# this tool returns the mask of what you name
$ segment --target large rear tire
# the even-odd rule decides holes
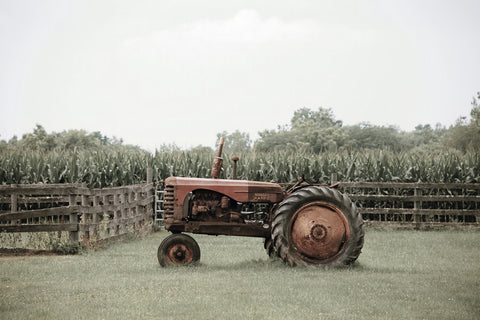
[[[276,253],[273,246],[273,242],[271,238],[266,238],[264,241],[264,247],[268,256],[271,258],[274,258],[276,255]]]
[[[200,257],[200,249],[197,242],[190,236],[184,234],[178,233],[176,234],[172,234],[165,238],[161,243],[159,247],[157,252],[157,256],[159,263],[162,267],[168,266],[179,265],[185,265],[195,263],[199,261]]]
[[[308,186],[294,192],[279,205],[272,222],[272,238],[274,250],[283,261],[291,265],[312,265],[322,267],[330,266],[335,267],[350,265],[357,259],[363,246],[364,237],[363,220],[354,203],[345,195],[335,189],[321,186]]]

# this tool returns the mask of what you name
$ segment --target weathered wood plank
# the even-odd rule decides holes
[[[348,187],[363,188],[390,188],[394,189],[398,188],[403,189],[412,189],[416,188],[425,189],[468,189],[473,190],[480,189],[480,184],[478,183],[475,184],[471,183],[405,183],[383,182],[341,182],[340,188]]]
[[[150,184],[143,184],[127,186],[117,187],[108,188],[94,189],[90,189],[92,195],[101,196],[111,195],[123,193],[136,192],[142,192],[144,193],[150,191],[154,189],[154,187],[153,183],[148,183]]]
[[[20,184],[18,185],[4,185],[0,186],[0,195],[11,194],[39,195],[61,195],[78,194],[89,193],[89,189],[80,184]]]
[[[480,209],[474,210],[449,209],[416,209],[394,208],[358,208],[357,210],[362,214],[397,214],[401,215],[405,214],[422,215],[440,215],[463,216],[480,216]]]
[[[52,203],[68,203],[69,201],[69,196],[53,196],[47,195],[49,196],[39,197],[19,197],[18,200],[18,204],[34,204],[39,203],[37,204]]]
[[[0,214],[0,220],[12,220],[21,219],[36,218],[52,216],[68,215],[80,212],[80,206],[71,206],[69,207],[61,207],[49,208],[34,210],[22,211],[18,211],[14,213],[4,213]]]
[[[79,224],[79,231],[88,231],[92,232],[94,231],[98,231],[100,226],[107,228],[112,229],[117,226],[124,226],[131,225],[138,222],[144,221],[148,221],[152,219],[152,215],[137,215],[126,218],[122,218],[109,220],[106,224],[101,222],[97,223],[81,224]]]
[[[29,225],[25,224],[11,225],[6,225],[0,224],[0,232],[44,232],[65,231],[69,231],[73,232],[78,230],[78,224],[33,224]]]
[[[88,206],[82,207],[82,212],[90,214],[98,214],[106,212],[113,212],[119,210],[124,210],[133,209],[139,206],[147,206],[152,204],[154,200],[154,196],[153,195],[140,200],[134,200],[133,202],[114,204],[101,205],[93,206]]]
[[[480,224],[476,223],[468,223],[446,222],[401,222],[395,221],[397,222],[383,221],[365,221],[364,225],[368,226],[379,227],[391,227],[404,228],[427,229],[437,229],[456,228],[460,227],[465,228],[478,229],[480,228]]]
[[[390,182],[339,182],[339,189],[348,188],[354,188],[377,189],[377,188],[384,189],[413,189],[417,188],[424,189],[458,189],[476,190],[480,189],[480,183],[408,183],[400,182],[402,183]],[[295,185],[294,183],[280,183],[281,186],[289,187]],[[312,185],[325,186],[329,186],[326,184],[322,184],[318,183]]]
[[[69,196],[47,196],[43,197],[33,196],[19,196],[17,199],[17,205],[34,204],[43,205],[41,204],[63,203],[68,203],[69,201]],[[11,201],[9,196],[8,201],[4,198],[0,200],[0,205],[5,204],[10,204]]]
[[[71,198],[67,195],[63,195],[56,196],[47,195],[43,196],[29,196],[17,197],[17,205],[24,204],[40,204],[61,203],[68,203]],[[11,197],[4,197],[0,199],[0,204],[11,204]],[[81,201],[80,195],[77,196],[75,201],[77,202]],[[141,201],[145,202],[145,199],[151,200],[151,195],[142,200]],[[104,194],[109,195],[116,196],[115,192],[114,194]],[[122,193],[119,193],[118,196],[121,196]]]
[[[443,202],[454,202],[458,201],[471,202],[480,202],[480,196],[468,195],[411,195],[369,195],[347,194],[353,200],[368,200],[388,202],[389,201],[401,201],[406,202],[421,201],[430,202],[434,201]]]

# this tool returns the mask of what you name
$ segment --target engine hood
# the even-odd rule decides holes
[[[186,195],[195,190],[210,190],[218,192],[227,196],[239,202],[265,202],[276,203],[282,201],[284,197],[284,193],[282,188],[278,184],[266,182],[251,181],[243,180],[211,179],[201,178],[169,177],[165,181],[165,186],[173,186],[175,190],[175,202],[182,204]]]

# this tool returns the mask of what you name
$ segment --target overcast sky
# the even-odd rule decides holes
[[[301,0],[289,1],[172,1],[0,0],[0,140],[31,132],[37,123],[43,125],[48,132],[81,129],[123,139],[127,143],[153,150],[163,144],[174,143],[182,147],[192,147],[200,144],[214,146],[217,132],[241,130],[255,139],[258,132],[289,123],[294,111],[302,107],[314,109],[320,107],[331,108],[336,118],[348,125],[366,122],[378,125],[395,125],[408,132],[419,124],[441,124],[448,126],[461,116],[469,116],[472,98],[480,88],[480,0],[314,1]]]

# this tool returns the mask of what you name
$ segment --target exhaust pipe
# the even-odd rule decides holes
[[[217,179],[220,175],[223,162],[223,158],[221,157],[224,143],[224,137],[222,137],[220,141],[220,143],[217,155],[214,159],[212,167],[212,170],[211,175],[213,179]]]
[[[239,157],[237,156],[233,156],[231,160],[234,162],[233,167],[232,179],[235,180],[237,179],[237,162],[239,159]]]

